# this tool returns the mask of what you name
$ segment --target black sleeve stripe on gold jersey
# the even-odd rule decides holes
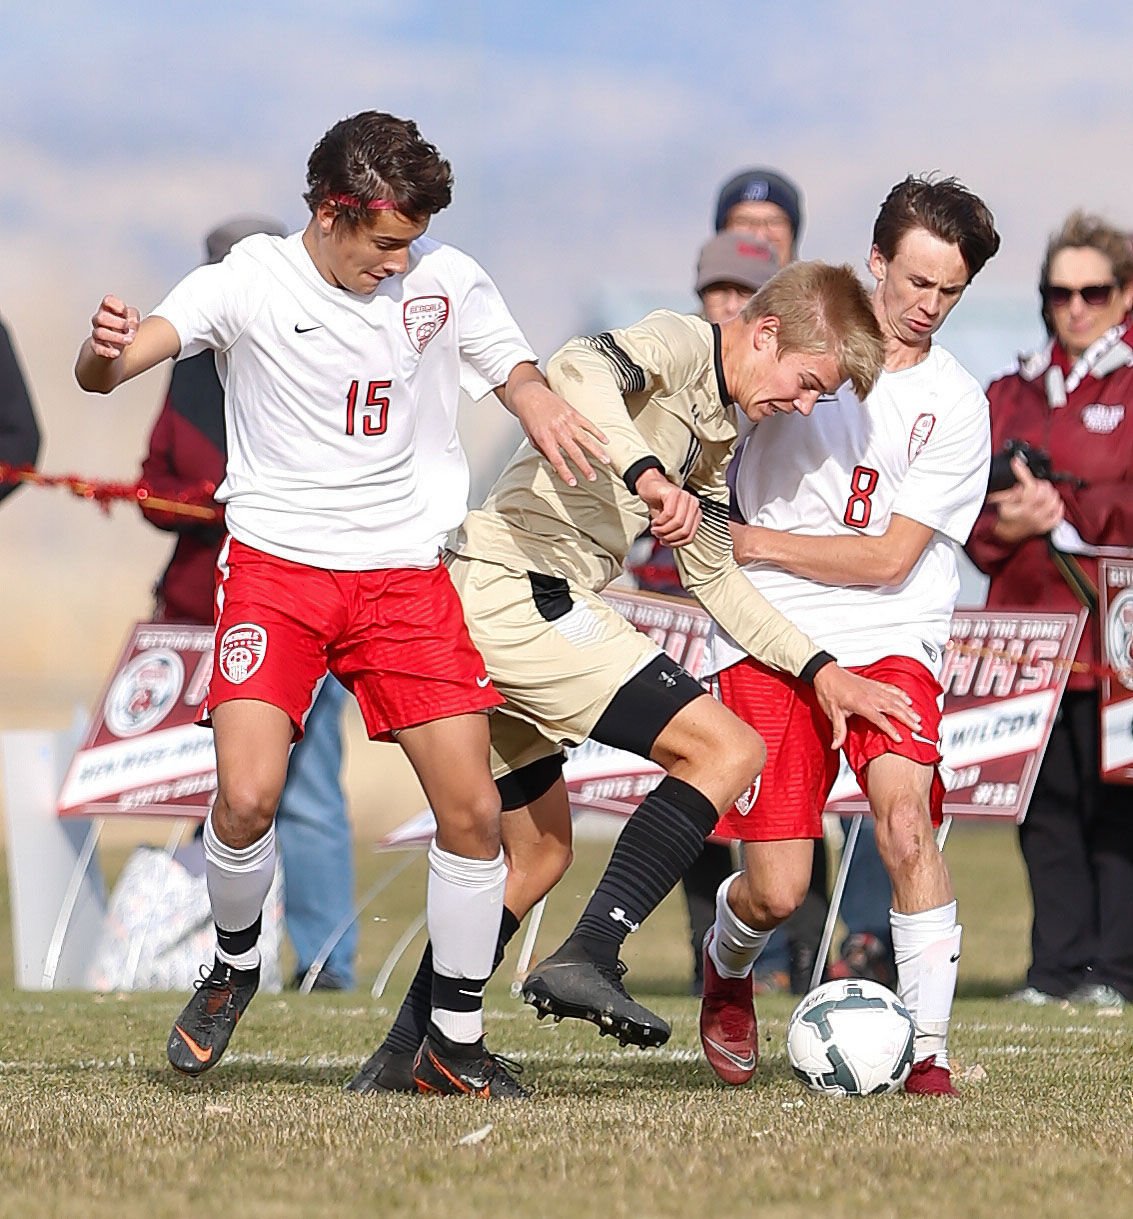
[[[729,527],[729,510],[727,504],[701,494],[697,495],[702,511],[701,529],[707,532],[714,540],[730,549],[732,545],[731,533]]]
[[[582,336],[582,341],[607,358],[614,367],[620,392],[625,393],[635,393],[644,392],[646,385],[645,373],[615,341],[607,331],[595,336]]]

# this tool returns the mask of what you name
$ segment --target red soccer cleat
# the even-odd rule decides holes
[[[949,1068],[937,1066],[935,1057],[931,1057],[914,1064],[905,1082],[905,1092],[916,1095],[934,1095],[958,1097],[959,1093],[953,1085]]]
[[[699,1022],[700,1039],[708,1063],[723,1082],[735,1086],[747,1083],[754,1074],[758,1059],[758,1030],[754,1005],[752,976],[750,972],[744,977],[736,979],[722,977],[718,972],[708,950],[713,934],[711,929],[706,937],[703,950],[704,970],[704,983]]]

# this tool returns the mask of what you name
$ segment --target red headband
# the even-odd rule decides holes
[[[325,201],[345,207],[354,208],[362,207],[368,210],[381,211],[400,211],[399,205],[393,201],[376,199],[364,204],[356,195],[328,195]]]

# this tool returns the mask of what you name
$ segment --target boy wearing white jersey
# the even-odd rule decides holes
[[[228,473],[215,498],[225,506],[229,534],[218,563],[216,648],[207,704],[215,734],[219,793],[204,829],[207,878],[219,943],[215,964],[175,1023],[166,1049],[173,1067],[194,1076],[215,1065],[258,985],[260,913],[275,869],[274,817],[292,742],[300,738],[315,687],[329,669],[355,693],[371,739],[398,739],[435,810],[439,830],[430,850],[428,919],[437,959],[430,1030],[413,1071],[419,1090],[516,1097],[524,1091],[482,1044],[482,994],[498,933],[505,874],[499,834],[500,800],[489,771],[487,711],[500,703],[464,625],[461,608],[440,557],[441,541],[465,514],[469,472],[455,431],[459,388],[480,399],[493,389],[562,478],[574,484],[563,453],[592,478],[583,449],[603,458],[598,432],[548,389],[532,353],[487,274],[468,256],[423,236],[430,219],[451,201],[451,167],[410,121],[368,111],[336,123],[310,154],[305,197],[312,217],[303,232],[283,239],[261,235],[242,241],[223,262],[192,271],[145,320],[115,297],[104,297],[75,366],[82,387],[103,393],[164,360],[214,349],[226,396]]]
[[[999,243],[990,211],[957,181],[908,178],[890,191],[875,223],[869,266],[876,281],[872,304],[886,340],[885,370],[863,404],[846,386],[801,429],[788,416],[767,421],[744,448],[736,473],[735,500],[744,524],[732,525],[736,554],[754,588],[854,671],[905,689],[922,720],[898,743],[860,719],[851,720],[843,749],[867,796],[877,823],[877,843],[893,884],[892,932],[901,997],[917,1024],[915,1065],[905,1087],[910,1093],[954,1095],[945,1045],[962,939],[950,879],[931,832],[942,811],[943,786],[938,773],[941,688],[937,679],[959,585],[954,546],[966,540],[986,492],[990,442],[987,402],[978,384],[932,337]],[[759,779],[721,820],[717,833],[744,841],[744,870],[724,882],[718,892],[716,921],[706,940],[700,1035],[707,1059],[725,1083],[744,1084],[755,1070],[758,1043],[750,969],[773,929],[793,912],[807,891],[814,839],[822,835],[822,810],[838,770],[838,752],[809,692],[790,675],[770,670],[717,630],[708,651],[724,702],[765,736],[769,761]]]

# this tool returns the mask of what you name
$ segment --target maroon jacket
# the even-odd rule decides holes
[[[154,496],[175,500],[197,495],[205,485],[215,488],[224,478],[226,458],[226,437],[223,389],[217,375],[213,352],[207,351],[176,363],[166,398],[151,435],[149,451],[142,465],[142,478]],[[155,587],[155,620],[212,624],[216,561],[225,533],[222,515],[215,525],[139,502],[143,513],[156,527],[178,534],[172,558]]]
[[[1054,471],[1077,475],[1087,485],[1056,484],[1066,506],[1066,518],[1089,544],[1133,547],[1133,329],[1127,321],[1118,341],[1108,346],[1077,385],[1066,354],[1057,343],[1021,361],[1020,370],[995,381],[988,387],[993,453],[1011,439],[1023,440],[1049,454]],[[1006,545],[994,537],[996,510],[984,507],[965,549],[978,568],[991,578],[987,606],[1076,612],[1081,606],[1051,561],[1044,538],[1031,538],[1017,545]],[[1094,664],[1100,655],[1097,616],[1092,615],[1076,658]],[[1067,375],[1066,405],[1052,407],[1047,400],[1047,377],[1052,365]],[[1072,673],[1069,687],[1089,690],[1096,682],[1089,674]],[[1097,562],[1083,557],[1078,560],[1096,582]]]

